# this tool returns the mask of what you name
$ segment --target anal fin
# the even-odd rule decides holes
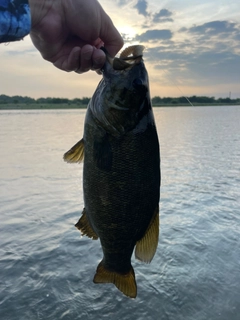
[[[75,227],[83,234],[81,235],[85,235],[94,240],[97,240],[98,238],[97,234],[95,232],[92,228],[88,221],[86,214],[85,209],[83,209],[83,212],[81,217],[77,223],[76,222]]]
[[[135,252],[135,258],[139,260],[148,263],[150,263],[153,258],[156,251],[158,245],[159,233],[159,207],[157,207],[155,211],[154,215],[143,237],[136,243]]]
[[[64,161],[71,163],[78,163],[83,161],[84,155],[84,142],[82,138],[81,140],[74,145],[70,150],[65,153],[63,157]]]
[[[131,298],[135,298],[137,295],[137,286],[136,284],[134,271],[132,267],[131,267],[130,271],[126,274],[122,274],[112,271],[107,270],[104,266],[102,261],[100,262],[97,268],[97,270],[93,280],[94,283],[112,283],[125,295]]]

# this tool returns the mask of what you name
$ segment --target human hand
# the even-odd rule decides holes
[[[31,12],[32,24],[30,35],[33,43],[40,52],[43,58],[51,62],[58,68],[65,71],[74,71],[78,73],[82,73],[90,70],[98,70],[103,66],[106,58],[105,53],[99,48],[104,45],[111,56],[115,56],[123,45],[123,40],[109,17],[102,8],[97,0],[29,0]]]

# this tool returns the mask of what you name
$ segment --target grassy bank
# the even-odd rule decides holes
[[[84,109],[88,106],[84,104],[70,104],[66,103],[58,104],[54,104],[46,103],[48,104],[30,103],[22,103],[18,104],[0,104],[0,110],[17,110],[44,109]]]
[[[153,104],[154,107],[186,107],[204,106],[206,107],[209,106],[235,106],[240,105],[240,103],[193,103],[192,105],[188,103],[173,103],[171,104]]]
[[[87,104],[67,104],[69,103],[63,104],[65,103],[57,104],[53,104],[49,103],[45,104],[33,103],[28,104],[23,103],[19,104],[0,104],[0,110],[32,110],[37,109],[35,110],[44,109],[42,110],[51,109],[83,109],[87,108]],[[190,104],[186,103],[181,103],[183,104],[155,104],[152,106],[157,107],[184,107],[182,106],[192,107]],[[195,103],[194,106],[225,106],[240,105],[238,104],[214,103],[208,104],[210,103]]]

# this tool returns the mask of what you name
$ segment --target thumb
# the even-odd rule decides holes
[[[120,34],[116,28],[113,24],[109,16],[104,12],[103,13],[102,22],[102,26],[101,28],[99,38],[104,42],[104,46],[107,50],[110,55],[110,56],[114,57],[122,47],[124,43],[123,39]]]

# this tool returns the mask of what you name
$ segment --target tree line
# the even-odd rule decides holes
[[[216,99],[215,97],[199,96],[195,96],[185,97],[183,96],[175,98],[176,97],[164,97],[156,96],[152,98],[152,104],[156,106],[159,105],[169,105],[204,104],[240,104],[240,98],[232,99],[228,97],[226,98],[220,98]],[[26,96],[9,96],[2,94],[0,97],[0,104],[53,104],[57,105],[57,104],[80,105],[87,105],[91,99],[89,97],[77,98],[72,99],[62,98],[57,98],[51,97],[34,99]]]
[[[0,95],[0,104],[72,104],[87,105],[91,99],[87,97],[70,99],[64,98],[56,98],[52,97],[42,98],[35,99],[30,97],[24,96],[17,96],[19,95],[13,96],[2,95],[4,94]]]
[[[215,97],[201,96],[197,96],[193,96],[185,97],[183,96],[175,98],[169,97],[164,97],[162,98],[158,96],[152,98],[152,101],[153,105],[158,105],[169,104],[173,105],[182,104],[209,104],[240,104],[240,98],[234,99],[228,98],[230,97],[224,98],[220,98],[216,99]]]

